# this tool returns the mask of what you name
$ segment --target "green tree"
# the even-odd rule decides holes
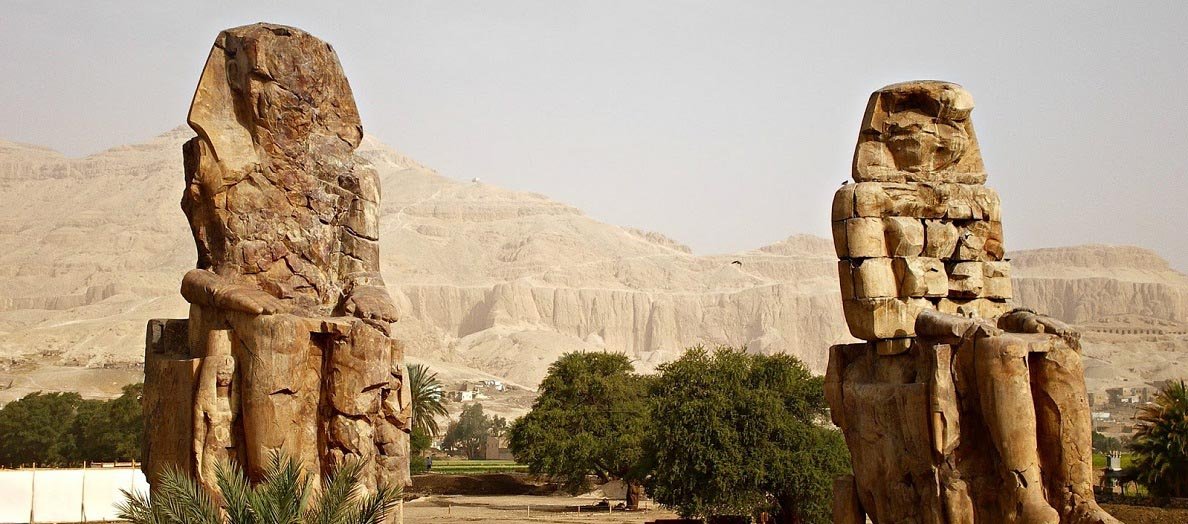
[[[144,432],[144,424],[141,403],[143,384],[126,385],[120,397],[107,401],[82,400],[70,429],[77,461],[126,461],[140,459]]]
[[[469,459],[477,459],[482,455],[487,439],[491,434],[493,420],[485,415],[481,403],[476,403],[464,407],[462,412],[457,420],[450,423],[443,438],[443,448],[461,452]]]
[[[490,433],[492,436],[501,437],[507,433],[510,427],[506,418],[499,416],[491,416]]]
[[[1107,453],[1113,451],[1120,451],[1122,448],[1122,442],[1117,438],[1108,436],[1096,431],[1092,431],[1092,447],[1095,452],[1102,453]]]
[[[848,451],[839,432],[824,426],[826,408],[821,377],[813,377],[799,360],[787,355],[759,356],[723,346],[712,352],[700,347],[690,348],[680,359],[661,366],[651,389],[654,400],[652,432],[647,454],[654,471],[648,482],[649,491],[657,502],[676,509],[683,516],[750,515],[767,510],[773,511],[780,523],[829,522],[833,478],[849,469]]]
[[[410,437],[410,473],[417,474],[423,473],[428,470],[428,465],[424,453],[430,448],[432,441],[431,437],[426,434],[423,429],[414,427]]]
[[[434,418],[446,415],[447,411],[442,402],[442,386],[435,372],[430,372],[426,366],[421,364],[413,364],[408,366],[408,371],[412,412],[414,429],[420,428],[424,434],[430,437],[436,436],[440,430]]]
[[[510,430],[510,448],[518,461],[527,465],[532,473],[548,475],[562,481],[567,489],[574,493],[585,486],[588,475],[593,475],[606,482],[616,478],[628,483],[627,507],[636,509],[642,491],[640,483],[647,473],[642,463],[644,441],[649,422],[649,413],[645,378],[635,373],[629,358],[619,353],[586,352],[565,354],[551,365],[539,388],[539,393],[530,412],[513,423]]]
[[[350,462],[329,476],[319,491],[312,489],[312,482],[292,459],[274,453],[260,483],[252,487],[241,468],[221,463],[216,471],[218,493],[208,494],[195,480],[178,470],[167,470],[155,485],[151,501],[147,494],[123,492],[127,499],[118,506],[119,518],[138,524],[379,524],[398,501],[400,490],[381,486],[374,494],[362,495],[359,483],[362,463]]]
[[[1139,424],[1130,445],[1134,453],[1133,465],[1138,474],[1138,481],[1145,485],[1152,494],[1159,496],[1188,497],[1188,388],[1183,380],[1169,383],[1156,396],[1152,403],[1141,408],[1138,416]]]
[[[70,432],[82,399],[77,393],[49,393],[35,392],[4,406],[0,411],[0,465],[10,467],[35,463],[50,466],[61,466],[77,460],[74,440]]]

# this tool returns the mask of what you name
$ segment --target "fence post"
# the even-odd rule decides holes
[[[83,524],[87,523],[86,506],[85,498],[86,496],[85,487],[87,466],[88,462],[84,461],[81,475],[82,479],[80,493],[81,491],[80,504],[80,514]]]
[[[34,461],[31,476],[31,491],[30,518],[29,522],[32,524],[35,522],[35,516],[34,507],[35,509],[36,483],[35,481],[36,477],[36,464]]]

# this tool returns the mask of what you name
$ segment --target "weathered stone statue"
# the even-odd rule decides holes
[[[198,265],[184,276],[180,292],[191,305],[189,320],[153,320],[148,325],[145,391],[147,442],[145,469],[151,481],[162,468],[173,463],[211,486],[216,462],[234,459],[257,478],[273,449],[299,460],[316,477],[349,458],[366,461],[365,483],[407,484],[410,405],[405,385],[402,347],[389,336],[389,325],[398,318],[380,275],[378,243],[379,178],[369,164],[354,153],[362,138],[360,119],[347,81],[331,45],[297,29],[263,23],[224,31],[217,37],[196,90],[187,121],[198,135],[183,146],[187,187],[181,202],[197,243]]]
[[[1094,502],[1090,416],[1080,357],[1079,334],[1060,321],[1011,305],[1010,265],[1005,261],[998,194],[984,186],[986,176],[970,119],[974,100],[960,85],[924,80],[889,86],[872,94],[865,114],[852,167],[855,184],[844,185],[834,196],[832,219],[846,321],[853,335],[867,342],[832,346],[826,379],[826,392],[835,424],[843,430],[852,456],[853,477],[839,478],[835,485],[835,522],[860,523],[868,516],[875,523],[1117,523]]]

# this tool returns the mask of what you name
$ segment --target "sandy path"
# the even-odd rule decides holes
[[[595,512],[587,510],[597,499],[556,496],[461,496],[435,495],[414,500],[405,504],[404,519],[405,524],[481,522],[524,523],[606,523],[639,524],[659,518],[674,518],[676,514],[654,507],[635,512],[609,511],[604,510]],[[576,510],[578,505],[586,506],[579,514]]]

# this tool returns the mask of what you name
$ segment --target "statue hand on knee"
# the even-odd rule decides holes
[[[183,296],[189,303],[230,310],[256,315],[266,315],[284,312],[288,309],[283,302],[265,291],[255,288],[234,283],[209,270],[195,269],[187,272],[182,281],[181,292]]]

